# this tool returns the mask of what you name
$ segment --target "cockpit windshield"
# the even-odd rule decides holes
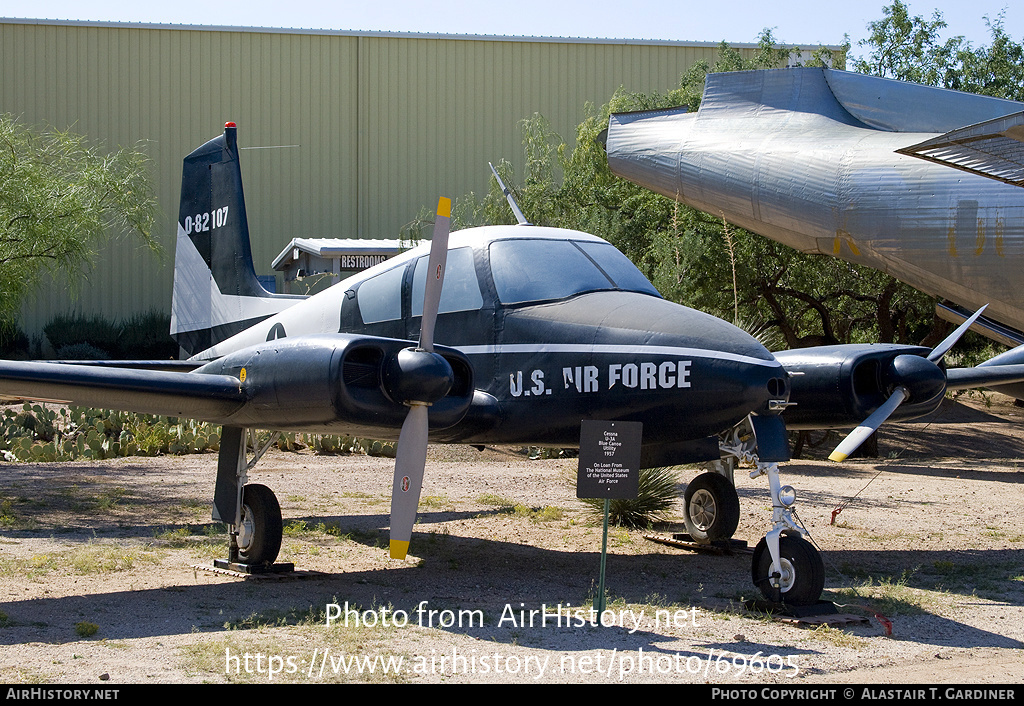
[[[629,259],[611,245],[603,242],[536,239],[511,239],[495,241],[490,246],[491,271],[499,300],[506,305],[560,299],[589,291],[612,290],[634,291],[660,297],[657,291]]]

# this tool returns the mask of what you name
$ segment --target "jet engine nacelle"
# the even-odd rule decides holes
[[[791,388],[790,405],[783,414],[787,429],[834,429],[855,427],[886,401],[897,387],[905,387],[910,396],[892,415],[892,419],[905,420],[927,415],[936,409],[942,400],[946,385],[945,373],[939,365],[926,359],[930,349],[924,347],[886,344],[840,345],[785,351],[774,354],[790,376]]]
[[[399,429],[409,409],[400,400],[394,399],[385,374],[405,350],[416,345],[412,342],[392,339],[340,334],[278,339],[231,353],[198,369],[195,374],[208,373],[231,375],[239,379],[248,399],[242,408],[223,422],[231,425],[290,431],[345,433],[356,435],[380,432],[381,428]],[[472,368],[467,358],[457,350],[436,346],[434,351],[450,365],[450,387],[445,395],[431,403],[429,419],[431,429],[443,429],[455,425],[465,416],[473,398]]]

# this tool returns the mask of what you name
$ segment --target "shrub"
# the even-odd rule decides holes
[[[672,506],[678,496],[679,476],[673,469],[660,467],[643,469],[639,473],[637,498],[631,499],[612,499],[609,504],[609,523],[614,525],[635,528],[647,528],[657,522],[665,521]],[[604,519],[604,499],[582,499],[594,516]]]
[[[117,325],[99,316],[87,317],[79,315],[62,315],[54,317],[44,328],[44,332],[55,352],[76,344],[87,344],[106,353],[107,358],[113,357],[117,352],[120,329]]]
[[[178,358],[179,347],[170,335],[170,315],[161,312],[151,311],[146,313],[136,314],[120,323],[118,357],[129,360],[162,360]]]
[[[95,360],[109,359],[142,360],[175,359],[178,354],[178,346],[170,335],[170,315],[152,311],[135,315],[116,323],[99,316],[86,317],[81,315],[64,314],[54,317],[43,329],[58,359]],[[84,355],[84,349],[70,348],[83,344],[90,346],[103,354]],[[66,355],[61,352],[68,350],[80,352],[76,355]]]
[[[57,360],[107,360],[111,357],[107,351],[98,348],[88,343],[75,343],[62,346],[56,350],[55,355]]]
[[[29,346],[29,340],[26,334],[20,328],[17,324],[11,321],[0,321],[0,357],[9,358],[24,358],[28,356]]]

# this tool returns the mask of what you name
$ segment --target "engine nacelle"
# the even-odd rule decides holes
[[[790,376],[790,405],[782,415],[788,429],[826,429],[855,427],[862,422],[890,396],[897,385],[906,385],[912,396],[898,408],[890,420],[905,420],[927,415],[936,409],[941,402],[945,388],[945,377],[940,367],[925,360],[930,351],[927,347],[887,344],[853,344],[790,350],[774,354]]]
[[[406,406],[389,395],[384,383],[384,372],[403,350],[416,345],[410,341],[345,334],[326,334],[290,339],[277,339],[232,353],[197,370],[193,374],[212,373],[231,375],[239,378],[249,399],[242,408],[221,423],[285,431],[326,432],[373,436],[377,438],[396,438],[408,411]],[[471,365],[466,357],[456,350],[436,345],[435,350],[450,366],[452,373],[451,386],[446,395],[433,402],[429,415],[431,429],[445,429],[458,423],[470,407],[474,391]]]

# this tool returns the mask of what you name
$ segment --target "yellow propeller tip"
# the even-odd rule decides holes
[[[832,461],[837,462],[841,462],[845,460],[849,455],[838,452],[833,452],[828,458]]]
[[[393,559],[399,559],[404,560],[407,554],[410,542],[408,541],[390,540],[390,557]]]
[[[445,218],[450,218],[451,214],[451,199],[446,197],[440,197],[438,202],[437,215],[447,217]]]

